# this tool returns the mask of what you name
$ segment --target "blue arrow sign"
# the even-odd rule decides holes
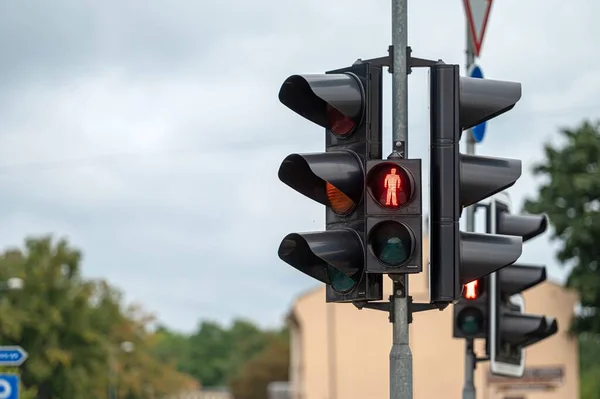
[[[471,129],[472,135],[476,143],[482,142],[485,134],[486,128],[486,122],[484,122],[478,125],[477,125]],[[473,64],[469,71],[469,77],[474,78],[478,78],[482,79],[484,78],[482,70],[478,65]]]
[[[28,353],[20,346],[0,346],[0,366],[20,366],[25,362],[28,357]]]
[[[0,374],[0,399],[19,399],[19,395],[20,377],[15,374]]]

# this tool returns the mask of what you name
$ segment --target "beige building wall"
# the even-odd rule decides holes
[[[291,361],[290,380],[295,399],[370,399],[389,397],[389,357],[392,328],[386,312],[365,309],[359,310],[351,304],[326,304],[324,285],[302,296],[295,302],[290,316],[292,357]],[[530,347],[526,352],[526,376],[521,379],[500,378],[489,375],[489,362],[478,363],[475,379],[478,399],[579,399],[577,340],[568,337],[567,331],[574,308],[578,300],[577,295],[551,282],[545,282],[524,293],[527,312],[552,316],[558,319],[559,331],[556,335]],[[413,391],[415,399],[460,398],[464,375],[464,340],[452,338],[453,309],[451,305],[444,311],[433,310],[414,314],[414,320],[410,327],[410,344],[413,356]],[[429,302],[427,272],[425,272],[410,277],[409,291],[415,302]],[[477,340],[476,345],[478,356],[484,356],[483,340]],[[384,298],[391,293],[391,280],[385,284]]]

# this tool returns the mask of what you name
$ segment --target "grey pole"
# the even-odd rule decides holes
[[[406,61],[407,51],[407,31],[408,27],[407,12],[407,0],[392,0],[392,43],[393,49],[392,100],[392,110],[393,126],[392,137],[393,141],[392,148],[402,157],[406,158],[407,154],[408,134],[408,110],[407,65]],[[409,344],[408,276],[404,275],[394,278],[391,317],[393,328],[393,342],[390,354],[390,399],[412,399],[412,355]]]
[[[465,373],[462,397],[464,399],[476,399],[476,389],[474,383],[474,375],[476,360],[473,346],[474,344],[472,339],[465,339]],[[474,63],[474,56],[473,45],[469,30],[468,21],[466,21],[466,70],[468,71]],[[475,224],[474,215],[475,205],[467,207],[466,221],[467,223],[467,231],[471,232],[475,232]],[[466,154],[475,154],[475,141],[472,134],[472,130],[470,128],[467,132]]]

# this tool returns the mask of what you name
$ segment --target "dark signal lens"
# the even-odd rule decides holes
[[[328,125],[330,126],[330,130],[336,135],[343,136],[350,134],[354,130],[356,126],[355,122],[350,118],[341,113],[340,111],[328,104],[326,109],[327,115]]]
[[[412,232],[402,224],[394,221],[386,221],[376,225],[372,230],[369,237],[369,242],[370,248],[375,256],[384,264],[391,267],[398,267],[404,264],[411,256],[413,251],[414,241]]]
[[[336,292],[343,293],[350,291],[352,289],[358,284],[360,275],[359,273],[357,276],[350,277],[333,267],[329,266],[327,268],[327,273],[331,283],[331,286]]]
[[[479,309],[475,308],[467,307],[460,312],[457,317],[457,321],[458,327],[465,335],[474,335],[480,333],[484,327],[483,323],[484,319],[483,313]]]
[[[413,183],[411,177],[405,169],[394,163],[381,163],[372,169],[369,173],[367,180],[367,187],[372,197],[380,206],[390,209],[398,209],[409,202],[413,193]]]

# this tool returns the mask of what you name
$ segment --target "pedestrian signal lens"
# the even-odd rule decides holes
[[[329,266],[327,268],[327,273],[332,287],[336,292],[341,293],[345,293],[353,289],[357,284],[360,277],[360,272],[355,276],[350,277],[338,270],[333,267]]]
[[[341,113],[341,112],[332,106],[327,104],[326,109],[328,124],[330,126],[330,130],[336,135],[342,136],[349,135],[353,131],[356,126],[355,122],[350,118]]]
[[[457,317],[458,328],[466,335],[475,335],[481,332],[484,326],[484,316],[481,310],[477,308],[471,307],[467,307],[460,312]]]
[[[367,188],[373,198],[380,206],[390,209],[396,209],[401,207],[410,201],[412,195],[413,179],[405,169],[393,163],[382,163],[373,168],[369,173],[367,180]]]
[[[345,215],[352,211],[356,205],[356,203],[337,188],[333,185],[326,181],[326,192],[328,201],[332,210],[336,213],[341,215]]]
[[[464,299],[470,300],[474,300],[478,299],[483,292],[484,291],[483,280],[474,280],[464,285],[462,295]]]
[[[375,257],[384,264],[391,267],[398,267],[403,265],[410,257],[413,251],[414,240],[412,232],[402,224],[394,221],[386,221],[378,224],[372,229],[369,238],[369,246]]]

